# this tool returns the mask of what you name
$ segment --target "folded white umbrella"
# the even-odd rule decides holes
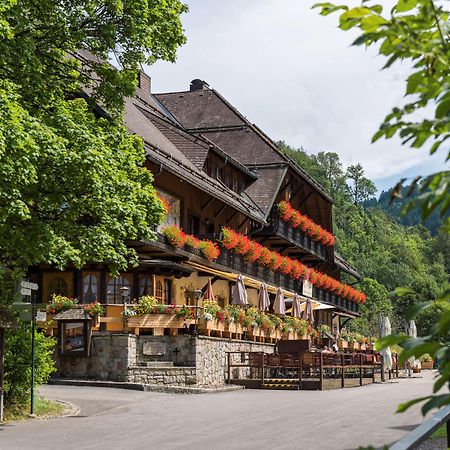
[[[301,315],[300,296],[296,293],[294,296],[293,300],[292,309],[292,316],[300,319]]]
[[[285,315],[286,310],[284,297],[282,291],[280,287],[277,288],[276,296],[274,304],[274,310],[275,314],[281,315]]]
[[[315,322],[314,321],[313,309],[311,299],[308,298],[306,301],[305,307],[303,311],[302,317],[303,319],[308,321],[311,323]]]
[[[384,366],[385,370],[392,370],[392,353],[390,347],[387,347],[387,348],[381,351],[381,352],[383,356]],[[382,338],[391,334],[391,325],[388,317],[386,316],[384,319],[382,326]]]
[[[236,283],[233,288],[232,297],[232,304],[240,305],[243,306],[247,306],[248,304],[248,295],[245,287],[243,275],[239,274],[236,280]]]
[[[205,299],[212,301],[215,301],[215,297],[213,291],[212,285],[211,278],[208,279],[207,288],[204,296],[204,300]]]
[[[261,286],[259,293],[259,309],[262,311],[268,311],[270,306],[270,301],[266,283],[262,283]]]

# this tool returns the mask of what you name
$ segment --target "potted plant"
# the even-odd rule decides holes
[[[219,332],[224,331],[225,316],[221,308],[216,301],[208,300],[203,300],[202,310],[203,311],[198,322],[198,328],[200,332],[209,336],[210,331],[217,331]]]
[[[427,353],[420,357],[421,367],[422,369],[429,370],[433,369],[434,363],[434,361],[432,357]]]
[[[105,313],[105,308],[97,302],[93,302],[84,306],[84,309],[87,314],[92,318],[92,325],[93,327],[97,327],[99,325],[100,321],[100,316],[103,316]]]
[[[339,334],[338,345],[340,349],[348,349],[349,347],[349,334],[347,330],[343,329]]]
[[[224,308],[225,324],[225,332],[231,333],[242,334],[244,330],[244,320],[245,312],[241,306],[235,305],[228,305]]]

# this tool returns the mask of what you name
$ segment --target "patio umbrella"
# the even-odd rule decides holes
[[[215,297],[213,291],[212,285],[211,278],[208,278],[208,281],[206,291],[203,298],[206,300],[215,301]]]
[[[240,305],[243,306],[247,306],[248,304],[248,297],[244,282],[244,277],[240,274],[239,274],[236,280],[236,284],[233,288],[232,297],[232,304]]]
[[[392,370],[392,353],[390,347],[388,347],[380,352],[383,355],[384,367],[385,370]],[[381,332],[382,336],[383,337],[387,336],[391,334],[391,325],[388,317],[386,316],[383,321],[382,326]]]
[[[314,317],[312,304],[311,299],[308,298],[306,301],[305,307],[303,311],[302,318],[303,319],[308,321],[311,323],[315,322],[314,321]]]
[[[415,320],[410,320],[406,325],[406,331],[407,335],[413,338],[417,338],[417,330],[415,322]],[[420,361],[415,359],[413,355],[412,357],[408,358],[408,361],[411,368],[416,367],[420,367]]]
[[[275,314],[281,315],[285,315],[286,310],[284,297],[282,291],[280,287],[277,288],[277,289],[275,301],[273,306]]]
[[[270,306],[270,302],[266,283],[262,283],[261,286],[259,293],[259,309],[262,311],[268,311],[268,310]]]
[[[294,296],[293,300],[292,309],[292,316],[300,319],[301,315],[300,296],[296,293]]]

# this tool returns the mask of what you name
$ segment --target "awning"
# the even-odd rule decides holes
[[[211,274],[223,279],[235,282],[239,274],[217,270],[192,261],[187,261],[186,264],[197,270]],[[252,278],[245,275],[243,276],[245,285],[250,288],[256,289],[260,289],[263,282]],[[335,308],[334,306],[325,304],[313,299],[311,299],[313,310],[324,309],[331,309]],[[283,295],[287,302],[292,301],[295,294],[294,292],[288,291],[280,288]],[[269,293],[276,294],[278,287],[266,283],[267,289]],[[300,299],[302,302],[300,306],[303,312],[307,298],[300,295]]]

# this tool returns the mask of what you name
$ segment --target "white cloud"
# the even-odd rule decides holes
[[[313,2],[294,0],[227,0],[189,0],[190,12],[182,18],[189,42],[179,50],[177,64],[160,62],[149,69],[155,93],[188,89],[190,81],[195,78],[203,79],[220,92],[245,115],[274,139],[282,139],[294,146],[303,146],[310,152],[324,150],[337,152],[345,164],[362,163],[369,177],[377,179],[400,173],[414,166],[427,163],[427,150],[415,151],[402,147],[398,139],[384,140],[370,145],[371,136],[390,109],[403,101],[405,67],[395,67],[382,72],[383,59],[374,51],[349,46],[357,35],[357,31],[343,32],[337,28],[337,16],[323,17],[310,8]]]

